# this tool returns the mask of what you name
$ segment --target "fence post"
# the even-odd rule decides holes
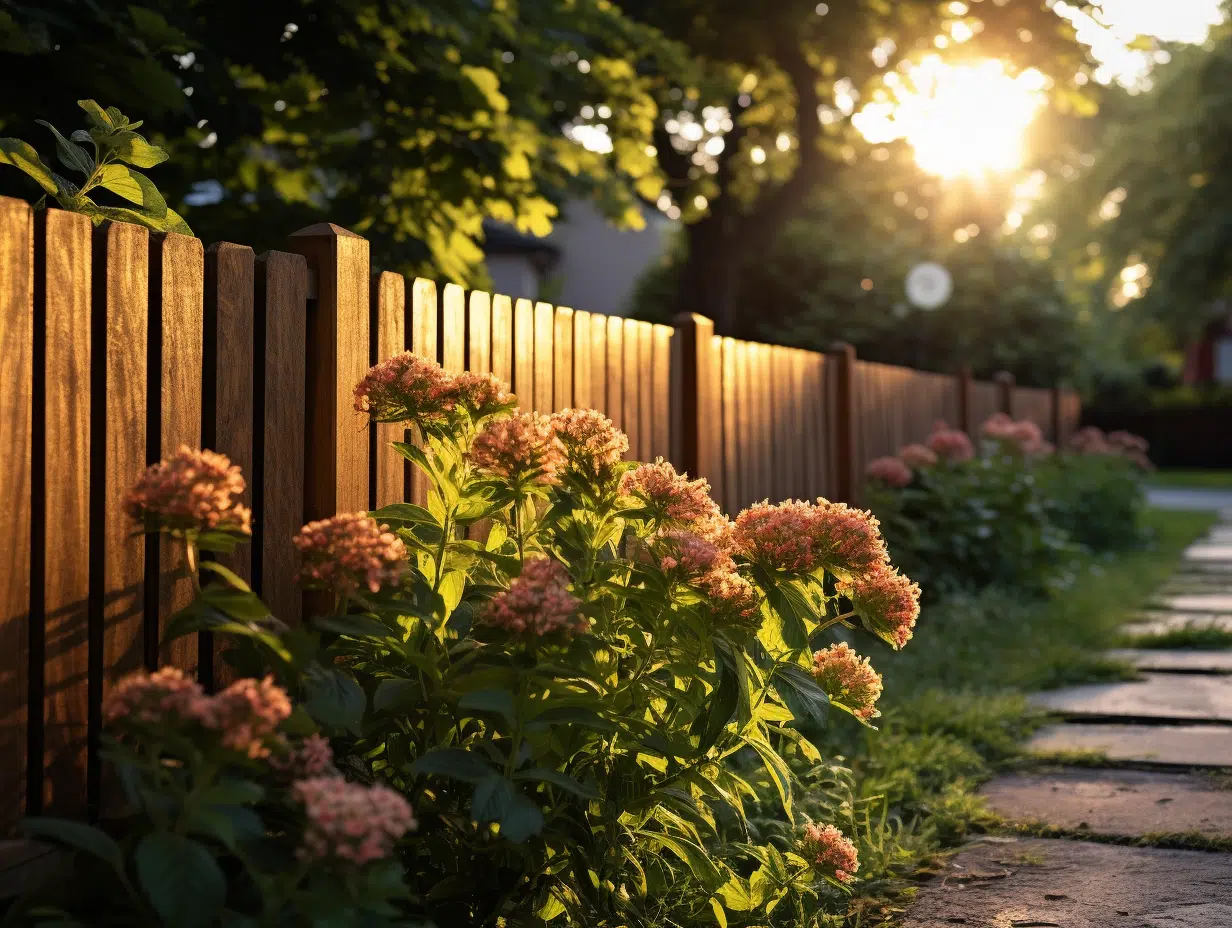
[[[855,348],[849,344],[841,342],[835,344],[827,354],[828,364],[833,370],[834,403],[833,408],[831,445],[833,449],[834,471],[834,494],[837,501],[852,503],[856,502],[858,477],[856,421],[856,384],[855,380],[856,354]]]
[[[971,398],[972,370],[970,365],[963,364],[956,377],[958,418],[957,427],[962,432],[970,433],[972,425],[971,420]]]
[[[1051,408],[1050,412],[1052,427],[1052,440],[1055,446],[1059,448],[1063,445],[1063,427],[1062,416],[1064,387],[1059,381],[1051,389]]]
[[[717,487],[714,449],[717,445],[721,423],[715,414],[713,338],[715,325],[712,320],[694,313],[680,313],[673,320],[681,346],[682,365],[678,382],[680,393],[680,468],[692,477],[706,476]]]
[[[308,519],[325,518],[339,512],[366,511],[369,507],[369,449],[364,420],[353,408],[353,389],[369,367],[370,293],[368,241],[336,225],[325,223],[304,228],[288,238],[289,251],[305,256],[309,267],[310,295],[315,277],[315,299],[308,300],[306,377],[305,466],[305,514]]]
[[[1013,374],[1002,370],[993,377],[998,388],[1000,411],[1009,416],[1014,416],[1014,395],[1016,382]]]

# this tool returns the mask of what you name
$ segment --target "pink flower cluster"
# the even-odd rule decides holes
[[[410,804],[398,793],[383,785],[363,786],[335,776],[301,779],[292,786],[291,796],[303,806],[305,817],[304,833],[297,854],[302,860],[321,861],[333,860],[355,865],[362,865],[390,856],[397,841],[407,832],[417,827]]]
[[[1152,470],[1154,466],[1148,457],[1149,444],[1144,438],[1125,431],[1116,431],[1106,434],[1100,428],[1089,426],[1080,430],[1071,437],[1068,447],[1077,452],[1086,454],[1120,456],[1129,460],[1144,471]]]
[[[107,696],[103,705],[103,719],[110,724],[130,722],[146,725],[163,724],[195,724],[219,734],[222,746],[252,758],[268,757],[278,726],[291,714],[291,704],[286,692],[269,677],[262,680],[240,679],[213,696],[207,695],[199,683],[188,678],[177,668],[164,668],[151,674],[139,673],[122,680]]]
[[[852,709],[858,718],[867,720],[878,716],[875,704],[882,694],[882,676],[872,668],[867,658],[862,658],[845,643],[840,643],[814,653],[813,675],[819,686],[833,699]]]
[[[579,614],[580,601],[567,589],[571,578],[563,565],[549,558],[537,558],[525,561],[520,575],[511,582],[509,588],[493,597],[483,615],[483,621],[514,634],[527,634],[538,637],[561,631],[567,634],[589,631],[589,621]]]
[[[321,735],[314,733],[305,738],[297,744],[286,744],[283,751],[272,754],[269,761],[271,767],[292,779],[338,775],[333,763],[333,753],[328,739]]]
[[[908,486],[913,478],[913,471],[900,457],[892,456],[886,456],[873,459],[866,468],[866,477],[892,487],[900,488]]]
[[[914,469],[932,467],[938,463],[938,454],[924,444],[914,443],[902,447],[898,453],[898,458],[908,467]]]
[[[667,571],[679,570],[690,583],[705,594],[717,615],[745,623],[756,618],[760,605],[760,595],[755,587],[739,574],[733,558],[717,543],[690,531],[673,529],[665,532],[657,539],[656,547],[661,551],[660,566]]]
[[[767,502],[756,504],[740,513],[735,522],[734,542],[738,551],[751,560],[788,572],[809,572],[822,567],[844,574],[867,571],[889,560],[877,519],[869,512],[853,509],[844,504],[820,499],[816,504],[794,501],[772,505]]]
[[[672,464],[659,458],[653,463],[645,463],[626,473],[622,478],[621,493],[640,499],[657,519],[694,530],[701,528],[709,535],[717,531],[720,522],[726,524],[717,505],[710,496],[710,485],[705,478],[690,480],[686,474],[678,474]]]
[[[691,532],[677,529],[667,530],[659,539],[657,545],[663,553],[660,560],[660,565],[664,570],[671,571],[678,568],[688,577],[699,577],[720,569],[730,569],[732,565],[731,558],[713,543]]]
[[[934,425],[934,429],[927,442],[927,448],[933,452],[938,458],[954,462],[971,460],[975,454],[974,446],[967,434],[960,430],[949,428],[945,422],[939,421]]]
[[[733,569],[716,569],[703,576],[700,583],[717,614],[728,617],[742,623],[757,623],[761,601],[761,597],[756,587]]]
[[[869,629],[892,645],[896,649],[901,649],[911,638],[919,613],[919,586],[884,562],[875,569],[838,584],[838,591],[850,599],[855,610],[864,620]]]
[[[1038,425],[1030,420],[1016,420],[1004,413],[997,413],[985,420],[980,431],[985,437],[1014,446],[1024,454],[1038,456],[1050,453],[1054,450],[1052,445],[1044,439]]]
[[[513,481],[531,480],[534,484],[551,485],[558,481],[557,473],[565,463],[564,447],[556,436],[551,418],[535,413],[519,412],[509,417],[492,421],[476,437],[469,452],[471,461],[481,472]]]
[[[468,410],[476,420],[511,406],[516,400],[509,391],[509,386],[494,375],[487,373],[464,372],[453,377],[452,390],[456,404]]]
[[[251,511],[237,502],[247,486],[239,468],[224,455],[206,450],[194,450],[182,445],[173,457],[148,467],[124,500],[125,511],[134,520],[145,525],[175,532],[221,530],[251,534]]]
[[[842,834],[835,826],[827,824],[823,826],[811,823],[806,825],[802,845],[802,856],[806,857],[817,869],[827,874],[832,874],[839,882],[849,883],[859,868],[858,853],[853,843]]]
[[[305,525],[293,540],[303,557],[302,577],[308,584],[329,588],[341,595],[349,595],[363,588],[375,594],[385,587],[398,584],[406,569],[407,550],[401,540],[365,513],[341,514]]]
[[[628,438],[604,414],[592,409],[569,409],[552,414],[551,421],[554,429],[565,450],[569,467],[574,470],[589,477],[597,478],[609,473],[611,468],[620,461],[629,450]]]
[[[419,357],[409,351],[394,356],[373,366],[354,389],[354,408],[359,412],[366,412],[379,421],[413,421],[422,425],[439,424],[455,408],[456,396],[452,379],[433,361]]]

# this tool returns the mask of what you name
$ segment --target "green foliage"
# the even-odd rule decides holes
[[[63,166],[84,176],[84,182],[70,181],[48,167],[32,147],[19,139],[0,138],[0,164],[8,164],[21,170],[45,191],[40,206],[50,194],[63,209],[88,215],[96,225],[105,220],[135,223],[153,230],[191,235],[191,231],[182,218],[169,207],[151,180],[133,168],[151,168],[167,160],[168,154],[135,131],[142,123],[129,121],[115,106],[104,109],[92,100],[79,100],[78,104],[88,117],[90,128],[77,130],[67,139],[49,122],[37,120],[55,136],[57,156]],[[122,207],[99,204],[90,194],[97,189],[106,191],[134,205]]]
[[[1105,454],[1063,454],[1054,456],[1037,473],[1040,489],[1046,500],[1049,520],[1073,541],[1089,550],[1101,552],[1132,547],[1142,542],[1139,522],[1145,499],[1141,472],[1123,457]]]

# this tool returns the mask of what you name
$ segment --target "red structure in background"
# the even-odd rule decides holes
[[[1223,300],[1217,306],[1219,315],[1207,325],[1200,340],[1189,347],[1186,357],[1183,379],[1186,384],[1232,383],[1232,312]]]

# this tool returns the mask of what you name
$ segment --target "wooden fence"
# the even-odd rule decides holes
[[[98,743],[102,697],[119,678],[167,662],[210,683],[218,677],[213,643],[204,634],[160,651],[160,631],[190,595],[173,547],[157,539],[133,538],[120,501],[140,470],[184,444],[221,450],[244,468],[255,518],[253,544],[227,559],[287,622],[302,617],[292,533],[306,520],[425,496],[425,487],[387,444],[402,431],[388,424],[369,429],[352,407],[352,389],[371,363],[406,349],[439,360],[448,370],[490,371],[511,383],[524,405],[544,412],[571,406],[600,408],[629,434],[632,458],[668,457],[681,469],[709,478],[721,503],[731,512],[761,498],[854,498],[865,461],[927,436],[937,418],[973,426],[990,411],[1020,407],[1051,434],[1064,436],[1078,425],[1078,397],[860,362],[848,347],[826,354],[719,338],[706,318],[685,315],[671,328],[462,289],[370,270],[367,240],[333,225],[312,226],[289,237],[286,250],[257,255],[245,246],[150,233],[136,225],[106,224],[96,229],[81,215],[52,210],[35,214],[24,201],[0,198],[0,610],[0,836],[24,813],[96,814],[100,795]]]

